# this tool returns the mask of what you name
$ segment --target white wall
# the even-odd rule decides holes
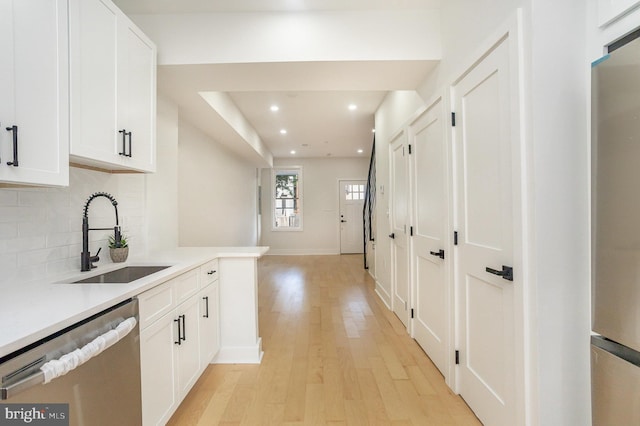
[[[271,199],[272,191],[271,178],[272,174],[270,169],[262,169],[262,234],[261,245],[270,247],[269,254],[338,254],[340,250],[339,227],[339,202],[338,179],[359,179],[366,180],[369,166],[368,158],[276,158],[274,162],[274,167],[287,166],[302,166],[303,182],[303,231],[272,231]]]
[[[147,189],[146,193],[148,210],[149,251],[171,249],[178,246],[178,109],[176,105],[158,95],[157,102],[157,172],[146,175]]]
[[[119,219],[124,233],[130,235],[130,257],[145,254],[147,246],[146,233],[145,177],[139,174],[115,175],[70,167],[69,188],[0,188],[0,283],[0,287],[41,279],[51,278],[61,274],[80,272],[80,254],[82,250],[82,215],[85,202],[92,193],[102,191],[112,194],[118,202]],[[102,196],[93,200],[89,208],[90,227],[111,227],[115,225],[115,213],[110,201]],[[93,255],[102,246],[98,266],[110,263],[107,245],[108,231],[90,231],[90,249]]]
[[[257,242],[257,232],[256,219],[257,210],[256,193],[257,185],[256,170],[254,166],[230,152],[180,117],[179,122],[178,202],[179,214],[179,246],[255,246]]]
[[[531,305],[534,336],[532,342],[537,349],[537,359],[532,360],[537,370],[538,390],[538,418],[540,424],[591,424],[589,339],[590,331],[590,273],[589,178],[588,95],[590,63],[586,58],[586,3],[582,0],[552,1],[531,0],[528,5],[530,16],[530,47],[527,70],[528,94],[530,112],[527,117],[531,166],[529,186],[531,206],[530,215],[530,255],[533,290]]]

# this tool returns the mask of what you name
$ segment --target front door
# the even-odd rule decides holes
[[[363,253],[364,247],[363,211],[366,186],[366,181],[362,180],[355,181],[351,180],[339,180],[340,190],[340,250],[341,254],[357,253]]]
[[[518,315],[514,308],[517,304],[514,288],[521,285],[521,271],[508,269],[514,266],[514,201],[513,192],[516,186],[512,184],[518,161],[512,161],[512,145],[516,146],[518,142],[517,132],[512,132],[512,96],[518,96],[511,89],[509,42],[508,38],[498,45],[460,81],[453,88],[453,108],[455,115],[457,218],[456,228],[459,233],[458,263],[456,267],[458,283],[459,359],[459,392],[484,425],[516,425],[516,341],[516,327]]]
[[[390,204],[391,233],[389,236],[392,240],[391,248],[392,264],[392,279],[393,297],[392,304],[393,310],[400,320],[408,327],[409,323],[409,264],[408,241],[409,203],[408,156],[407,138],[406,133],[401,132],[390,144],[391,187]]]
[[[411,170],[414,190],[413,205],[415,230],[412,239],[413,297],[415,310],[413,324],[413,336],[438,368],[446,376],[446,356],[448,348],[448,324],[450,300],[448,296],[450,288],[446,279],[446,267],[452,259],[445,238],[448,229],[447,172],[448,159],[443,127],[442,101],[438,100],[410,126],[413,166]]]

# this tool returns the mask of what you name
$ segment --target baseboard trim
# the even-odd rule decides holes
[[[261,348],[261,338],[259,338],[255,346],[235,347],[222,347],[211,362],[213,364],[260,364],[263,356],[263,352]]]
[[[271,248],[266,254],[267,256],[288,255],[340,255],[339,250],[331,249],[277,249]]]
[[[382,287],[378,281],[376,281],[375,290],[375,291],[378,296],[389,310],[391,310],[391,298],[389,293]]]

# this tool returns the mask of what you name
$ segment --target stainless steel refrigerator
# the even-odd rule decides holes
[[[591,372],[593,425],[640,425],[640,41],[637,34],[633,34],[609,47],[610,53],[592,64],[592,329],[594,334],[591,338]]]

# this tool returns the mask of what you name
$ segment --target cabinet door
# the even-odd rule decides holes
[[[143,424],[148,425],[164,424],[170,417],[177,403],[177,393],[174,373],[176,369],[174,353],[174,337],[175,333],[174,312],[166,315],[140,333],[141,380]]]
[[[117,26],[119,10],[109,0],[70,0],[71,70],[71,112],[72,120],[70,146],[73,161],[89,162],[97,166],[120,162],[116,148],[117,140],[117,111],[116,107],[117,93]]]
[[[156,84],[156,49],[152,42],[136,27],[125,17],[119,21],[118,66],[118,132],[123,130],[128,133],[123,141],[119,133],[118,152],[124,151],[123,161],[128,167],[144,171],[155,171],[156,154],[155,145]]]
[[[177,314],[175,319],[181,318],[181,335],[182,339],[179,345],[174,345],[177,377],[177,392],[180,400],[186,395],[198,378],[200,373],[199,354],[199,344],[198,297],[194,296],[181,305],[176,310]],[[177,327],[174,337],[177,342],[177,331]]]
[[[200,310],[199,315],[200,327],[199,331],[200,335],[200,354],[201,370],[204,370],[213,359],[219,350],[219,292],[218,281],[202,290],[199,294],[199,304]]]
[[[68,186],[68,158],[69,116],[68,83],[69,76],[68,57],[69,49],[67,9],[67,0],[0,0],[0,47],[2,54],[0,67],[0,181],[19,183]],[[15,162],[14,133],[17,133],[17,152],[18,166],[6,164]],[[17,130],[6,131],[13,126],[17,126]]]

